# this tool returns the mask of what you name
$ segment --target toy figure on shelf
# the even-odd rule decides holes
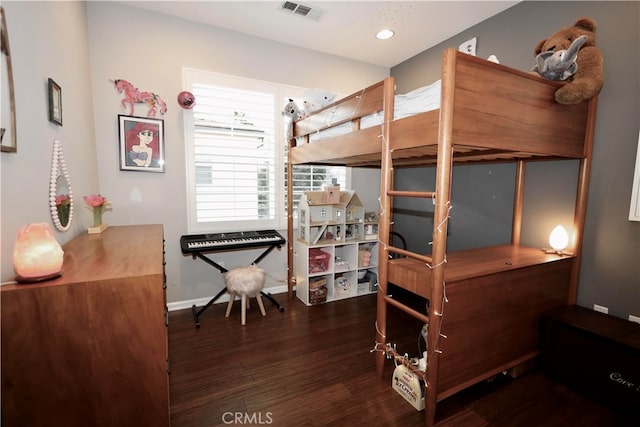
[[[578,51],[587,40],[587,36],[583,35],[573,41],[568,49],[563,49],[555,51],[548,51],[542,52],[536,56],[536,64],[533,70],[536,71],[543,77],[550,80],[561,81],[565,80],[574,75],[578,68],[577,61]]]
[[[561,29],[547,38],[539,41],[534,50],[534,54],[537,59],[537,65],[532,72],[537,74],[541,70],[540,76],[547,78],[551,77],[539,67],[545,67],[556,61],[558,66],[568,66],[567,72],[559,72],[560,80],[564,85],[555,91],[555,101],[566,105],[577,104],[596,96],[600,91],[603,85],[604,76],[603,57],[602,53],[596,45],[596,24],[594,20],[585,17],[579,19],[572,25]],[[559,59],[553,55],[561,51],[565,51]],[[575,63],[572,62],[576,54]]]

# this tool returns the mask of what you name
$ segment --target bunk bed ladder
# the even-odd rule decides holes
[[[376,333],[376,371],[379,378],[383,377],[385,354],[395,352],[386,344],[386,326],[387,304],[392,305],[427,324],[427,368],[425,373],[417,372],[425,380],[425,421],[427,426],[435,425],[435,413],[438,394],[437,386],[441,331],[442,316],[445,297],[444,269],[446,262],[446,244],[449,213],[451,206],[450,202],[453,160],[453,95],[448,93],[454,89],[456,58],[455,52],[448,52],[443,58],[442,88],[436,171],[436,191],[402,191],[393,189],[393,171],[392,152],[387,145],[390,138],[390,130],[388,126],[384,126],[381,166],[381,207],[379,231],[380,243]],[[392,221],[393,197],[428,198],[433,199],[435,205],[434,212],[431,256],[427,256],[391,246],[389,242]],[[429,306],[425,313],[421,313],[395,300],[388,294],[389,256],[390,252],[423,261],[431,270]],[[393,86],[385,85],[384,103],[385,123],[389,122],[393,116]]]
[[[433,425],[435,421],[435,410],[437,399],[437,382],[439,347],[438,343],[441,336],[441,323],[445,297],[444,290],[444,275],[447,218],[449,214],[450,173],[452,155],[450,146],[447,153],[443,156],[450,163],[444,168],[446,177],[441,178],[445,182],[436,188],[444,188],[444,196],[439,196],[438,192],[424,191],[402,191],[390,189],[392,181],[391,173],[393,169],[390,153],[383,157],[383,179],[386,184],[381,203],[380,226],[380,239],[378,299],[378,322],[376,326],[376,342],[379,350],[381,345],[386,345],[386,317],[387,305],[393,306],[426,324],[428,332],[427,343],[427,371],[423,373],[409,367],[425,381],[425,404],[427,425]],[[391,220],[390,215],[394,197],[434,199],[435,205],[432,255],[428,256],[416,253],[390,245]],[[388,291],[388,279],[390,254],[397,254],[424,262],[432,270],[431,296],[426,313],[422,313],[393,298]],[[382,351],[378,351],[376,363],[378,377],[382,379],[385,355],[404,362],[402,356],[388,346]]]

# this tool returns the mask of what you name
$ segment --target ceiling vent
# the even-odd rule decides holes
[[[320,8],[313,8],[310,6],[295,2],[286,1],[280,4],[280,9],[284,12],[291,13],[291,14],[311,19],[318,20],[322,16],[323,12]]]

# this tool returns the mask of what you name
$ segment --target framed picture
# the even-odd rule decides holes
[[[53,80],[50,77],[48,80],[49,104],[49,120],[52,122],[62,126],[62,102],[61,89],[59,85]]]
[[[630,208],[629,217],[629,221],[640,221],[640,135],[639,137],[636,156],[635,170],[632,187],[632,192]]]
[[[118,115],[119,131],[119,152],[120,170],[125,170],[149,172],[165,172],[164,146],[164,121],[161,119],[139,117],[123,115]]]
[[[0,152],[17,153],[16,123],[16,118],[15,99],[12,68],[11,55],[9,44],[9,40],[6,17],[4,8],[0,6],[1,23],[0,26],[0,49],[1,53],[0,68]]]

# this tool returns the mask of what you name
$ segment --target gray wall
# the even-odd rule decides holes
[[[636,2],[523,2],[392,68],[399,92],[406,92],[440,78],[441,54],[443,49],[456,46],[473,36],[478,38],[477,55],[485,58],[494,53],[502,64],[526,71],[533,66],[533,50],[537,42],[585,15],[597,21],[597,44],[603,53],[605,64],[605,82],[599,101],[578,298],[578,304],[592,309],[594,303],[609,307],[609,314],[626,319],[629,314],[640,315],[640,223],[628,220],[634,164],[638,140],[640,109],[640,3]],[[452,218],[449,230],[449,249],[457,249],[509,242],[513,193],[514,165],[459,166],[454,173]],[[530,164],[527,169],[527,186],[525,190],[525,213],[523,221],[523,243],[537,247],[547,246],[547,236],[555,224],[562,223],[569,229],[572,224],[578,161],[561,161]],[[407,237],[411,249],[425,252],[424,243],[430,235],[419,232],[430,226],[431,207],[412,200],[397,204],[399,214],[395,214],[395,229]],[[396,188],[433,188],[433,168],[401,170],[396,179]]]
[[[168,295],[170,303],[213,296],[222,285],[209,266],[181,256],[176,241],[186,228],[184,166],[181,113],[172,102],[165,124],[168,160],[166,175],[117,171],[117,119],[119,97],[107,80],[114,77],[127,78],[146,90],[156,90],[170,102],[182,87],[180,69],[183,65],[307,87],[323,87],[338,93],[349,93],[386,76],[389,70],[250,37],[135,9],[112,2],[32,2],[2,1],[7,13],[16,91],[18,153],[0,155],[1,167],[1,280],[13,277],[11,255],[17,228],[30,222],[50,222],[47,202],[52,140],[62,140],[76,200],[75,220],[69,232],[55,234],[61,244],[86,231],[92,216],[79,199],[82,195],[100,192],[112,199],[114,210],[104,215],[108,224],[165,223],[168,260]],[[532,49],[538,41],[583,15],[592,17],[599,22],[598,42],[605,56],[606,83],[600,99],[579,303],[589,307],[595,302],[609,307],[614,315],[640,314],[639,223],[627,222],[635,151],[638,138],[639,6],[637,2],[524,2],[393,68],[401,93],[439,78],[441,50],[477,35],[479,56],[497,55],[503,63],[526,71],[533,63]],[[483,167],[469,166],[455,178],[454,220],[451,225],[452,245],[469,246],[492,239],[498,242],[507,238],[513,172],[509,164]],[[553,222],[571,222],[573,163],[534,166],[528,170],[546,181],[527,191],[528,215],[526,240],[542,247]],[[51,77],[62,86],[64,127],[47,121],[47,77]],[[378,172],[368,170],[353,177],[353,185],[370,204],[377,202]],[[259,69],[234,58],[234,51],[270,56]],[[286,264],[283,250],[267,266],[279,280]],[[423,169],[406,170],[408,185],[416,185]],[[301,58],[305,68],[291,67],[292,58]],[[284,286],[283,282],[270,279],[269,287]],[[416,236],[416,229],[409,227],[406,236]],[[571,199],[558,209],[558,200]]]
[[[49,182],[51,170],[52,145],[55,138],[61,141],[75,199],[74,220],[66,233],[54,231],[56,239],[62,244],[83,232],[93,223],[91,211],[83,207],[82,195],[99,192],[96,152],[93,121],[92,94],[89,66],[89,51],[85,2],[27,2],[3,1],[7,22],[12,61],[16,99],[17,153],[4,153],[0,155],[1,188],[0,192],[1,220],[0,276],[3,282],[15,276],[12,263],[12,253],[17,230],[26,224],[47,222],[53,227],[49,211]],[[62,127],[48,121],[48,78],[52,78],[62,88]]]
[[[388,76],[389,69],[270,41],[113,2],[88,2],[87,9],[94,107],[95,139],[100,162],[98,168],[101,192],[112,199],[113,211],[105,215],[105,220],[112,224],[163,223],[165,231],[168,291],[167,296],[171,309],[201,305],[225,287],[221,274],[205,263],[182,255],[179,244],[180,235],[187,234],[186,159],[184,140],[184,111],[177,106],[176,96],[183,88],[182,68],[186,67],[302,87],[319,87],[337,93],[349,93]],[[141,89],[159,93],[168,104],[168,112],[164,115],[166,172],[161,174],[120,171],[118,165],[117,114],[126,114],[119,106],[120,96],[108,80],[115,78],[126,79]],[[286,290],[287,253],[284,249],[273,252],[260,263],[267,273],[266,286],[273,294]],[[229,268],[251,263],[263,250],[250,250],[215,254],[214,258]],[[136,115],[145,115],[143,110],[136,109]],[[290,66],[296,57],[296,67]]]
[[[17,229],[30,222],[50,222],[48,196],[52,141],[56,138],[62,140],[75,198],[75,214],[71,229],[65,233],[55,233],[61,244],[86,231],[91,224],[91,212],[83,206],[81,195],[100,192],[110,200],[113,209],[105,213],[104,220],[109,225],[155,223],[164,224],[166,244],[168,299],[173,309],[181,303],[186,307],[206,301],[224,286],[221,274],[202,262],[181,255],[179,237],[186,232],[186,184],[183,113],[174,98],[183,89],[182,66],[305,87],[320,87],[338,93],[349,93],[383,79],[390,73],[388,68],[315,52],[142,10],[114,2],[32,2],[2,1],[7,13],[16,91],[18,154],[2,153],[1,205],[2,209],[1,277],[4,282],[13,278],[12,251]],[[161,94],[169,106],[164,117],[167,165],[165,174],[119,171],[118,155],[117,115],[128,113],[120,107],[121,96],[109,80],[116,78],[127,79],[141,89]],[[286,250],[272,252],[261,264],[269,274],[266,285],[273,293],[286,289]],[[57,126],[47,120],[47,80],[49,76],[62,86],[63,126]],[[258,250],[223,254],[219,260],[229,268],[249,263],[256,258]],[[147,112],[137,106],[134,114],[144,116]],[[300,63],[291,67],[293,57]]]

